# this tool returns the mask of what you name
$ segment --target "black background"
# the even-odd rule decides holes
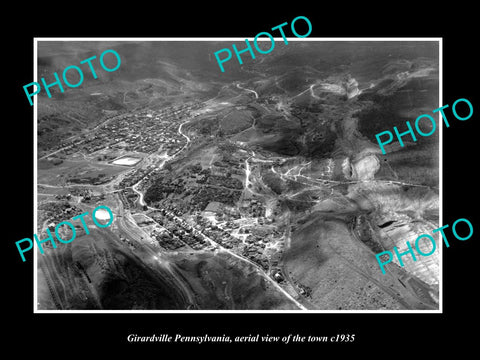
[[[379,7],[363,2],[353,6],[345,2],[326,7],[320,2],[310,5],[285,4],[263,5],[266,10],[244,2],[190,5],[183,3],[177,8],[161,3],[111,3],[103,9],[91,3],[73,5],[49,3],[48,7],[16,9],[17,21],[2,24],[5,46],[2,58],[4,115],[1,129],[3,154],[3,226],[2,297],[4,344],[21,352],[31,348],[36,354],[49,353],[56,357],[83,353],[96,358],[96,352],[148,354],[160,358],[168,355],[163,350],[175,350],[174,356],[185,350],[194,350],[198,356],[207,349],[210,355],[232,356],[231,349],[241,356],[252,356],[258,347],[277,352],[293,351],[298,356],[312,356],[317,357],[362,349],[372,356],[384,357],[396,354],[415,357],[420,353],[430,354],[450,348],[462,349],[462,353],[473,347],[478,326],[474,318],[477,309],[475,260],[480,233],[478,217],[473,206],[479,197],[475,187],[477,175],[476,141],[480,109],[477,86],[479,78],[475,29],[478,22],[473,6],[457,2],[448,4],[448,8],[419,8],[418,3],[384,3]],[[460,122],[451,117],[450,128],[443,130],[443,224],[451,224],[459,218],[467,218],[474,224],[474,235],[467,241],[450,240],[451,248],[443,248],[443,314],[33,314],[33,260],[21,263],[14,241],[33,235],[33,109],[26,99],[22,86],[33,81],[33,37],[249,37],[301,15],[309,17],[313,30],[309,37],[443,37],[443,104],[451,104],[459,98],[467,98],[473,104],[474,114],[468,121]],[[289,334],[328,336],[339,334],[356,334],[354,343],[277,344],[191,344],[127,343],[127,334],[146,336],[162,333],[192,335],[245,335],[254,334],[283,336]]]

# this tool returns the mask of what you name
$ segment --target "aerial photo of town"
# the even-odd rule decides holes
[[[52,78],[52,74],[110,48],[121,56],[121,67],[110,73],[97,66],[97,80],[86,70],[82,86],[61,90],[51,86],[51,99],[44,92],[37,95],[37,233],[41,239],[57,224],[102,205],[110,207],[115,217],[110,227],[98,228],[86,217],[89,232],[76,220],[76,240],[54,247],[44,242],[44,254],[37,253],[37,310],[299,310],[437,310],[439,306],[440,256],[438,252],[415,262],[405,257],[403,267],[394,259],[383,274],[374,254],[399,247],[439,226],[439,133],[401,147],[393,144],[383,156],[374,135],[439,107],[439,54],[437,41],[305,41],[277,42],[273,53],[226,63],[222,73],[212,53],[231,45],[232,41],[38,41],[38,77]],[[59,232],[69,239],[67,225]]]

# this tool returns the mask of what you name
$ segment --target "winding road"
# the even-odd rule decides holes
[[[192,231],[197,234],[203,237],[203,239],[207,241],[216,248],[216,251],[220,251],[228,254],[234,257],[243,262],[246,262],[256,270],[256,273],[267,281],[275,288],[291,301],[301,310],[307,310],[304,306],[295,299],[274,280],[267,275],[260,266],[248,259],[229,250],[230,249],[225,248],[202,232],[197,230],[185,223],[183,219],[177,216],[173,213],[164,209],[147,206],[148,210],[159,211],[165,211],[169,216],[173,217],[175,221],[183,227],[188,227]],[[134,191],[140,194],[143,203],[143,195],[139,190],[134,189]]]
[[[258,99],[259,97],[257,92],[253,90],[241,87],[238,83],[236,84],[237,88],[238,88],[254,93],[255,97],[256,98]]]
[[[190,229],[194,231],[200,235],[213,246],[218,249],[217,251],[225,252],[241,261],[246,262],[256,270],[257,274],[267,281],[276,289],[297,306],[301,310],[307,310],[304,306],[295,299],[273,279],[265,273],[261,267],[252,261],[225,248],[203,233],[193,228]],[[132,190],[139,195],[138,202],[142,207],[146,205],[148,210],[159,211],[165,211],[177,221],[177,223],[182,224],[182,226],[187,226],[183,219],[170,212],[163,209],[152,207],[145,204],[144,199],[144,194],[138,188],[143,180],[143,179],[132,186]],[[182,132],[182,126],[191,120],[188,120],[180,125],[178,129],[178,133],[185,137],[187,141],[186,145],[169,158],[170,160],[185,149],[191,141],[190,137]],[[249,158],[245,160],[246,172],[246,176],[245,189],[252,190],[248,189],[248,184],[251,184],[249,180],[250,172],[250,166],[247,160],[256,154],[254,153]],[[125,222],[125,216],[122,216],[124,230],[127,231]],[[123,206],[122,208],[122,214],[123,212]],[[162,166],[165,164],[165,161]]]
[[[267,275],[265,273],[260,267],[260,266],[248,259],[229,250],[225,248],[206,235],[199,231],[193,228],[191,228],[194,232],[200,235],[213,246],[218,249],[217,251],[225,252],[241,261],[246,262],[251,266],[256,269],[257,274],[262,277],[266,280],[270,282],[273,286],[296,305],[299,309],[304,310],[308,310],[295,299],[286,291],[274,280]],[[166,211],[168,215],[172,216],[179,224],[183,224],[183,226],[187,226],[183,220],[174,214],[170,212]],[[154,208],[149,206],[149,209],[158,211],[163,209]]]
[[[225,252],[241,261],[246,262],[251,266],[255,268],[258,275],[262,276],[265,280],[269,282],[280,292],[297,306],[300,310],[308,310],[295,299],[274,280],[266,274],[260,266],[248,259],[225,248],[200,231],[194,230],[212,245],[219,249],[219,251]],[[144,194],[139,190],[137,188],[143,180],[140,180],[139,182],[132,186],[132,190],[136,192],[139,196],[138,202],[142,206],[146,205],[144,201]],[[254,154],[253,152],[252,156],[245,160],[246,172],[246,177],[245,190],[253,191],[248,188],[248,184],[251,184],[249,180],[250,172],[250,166],[248,161]],[[172,158],[177,155],[180,151],[184,150],[191,141],[189,137],[182,132],[182,126],[189,121],[182,123],[177,131],[187,139],[187,143],[181,150],[171,157]],[[185,224],[184,220],[172,213],[167,211],[167,213],[173,217],[179,224]],[[164,209],[147,206],[148,210],[161,211]]]

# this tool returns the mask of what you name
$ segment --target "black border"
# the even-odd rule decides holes
[[[7,282],[4,292],[7,334],[6,343],[19,351],[21,345],[31,344],[33,349],[52,351],[49,347],[71,346],[71,350],[88,352],[94,349],[145,351],[161,356],[163,348],[205,350],[229,356],[224,350],[237,348],[251,350],[260,344],[201,345],[193,344],[127,343],[127,334],[151,335],[163,333],[193,335],[244,335],[260,333],[281,336],[290,333],[305,335],[328,336],[339,334],[356,334],[356,342],[347,344],[263,344],[264,349],[285,351],[292,348],[296,353],[303,348],[334,351],[365,349],[373,355],[386,356],[392,353],[416,354],[461,345],[464,352],[474,343],[474,329],[467,327],[475,309],[475,259],[480,228],[477,214],[472,206],[477,197],[473,185],[477,167],[474,147],[478,112],[478,81],[476,49],[474,8],[460,3],[453,4],[447,9],[419,9],[418,4],[398,3],[384,3],[380,8],[363,2],[353,7],[345,2],[328,8],[319,2],[313,6],[272,5],[263,13],[254,5],[244,3],[198,4],[198,10],[185,3],[180,10],[164,4],[128,4],[112,3],[105,9],[87,4],[68,10],[68,5],[50,6],[40,9],[18,9],[22,19],[14,26],[3,24],[9,54],[2,57],[8,82],[4,86],[4,105],[8,110],[3,122],[3,153],[14,158],[4,163],[4,206],[8,209],[5,220],[4,255],[7,264],[2,273]],[[472,119],[464,122],[452,120],[451,127],[443,131],[444,224],[452,224],[457,218],[468,218],[475,228],[474,237],[464,242],[453,240],[451,248],[444,248],[444,314],[140,314],[33,314],[33,262],[30,258],[25,264],[20,261],[14,242],[30,235],[33,224],[33,108],[28,105],[22,86],[33,80],[33,37],[184,37],[250,37],[300,15],[308,17],[313,25],[312,37],[443,37],[443,104],[451,104],[459,98],[469,98],[475,109]],[[240,356],[251,356],[246,352]]]

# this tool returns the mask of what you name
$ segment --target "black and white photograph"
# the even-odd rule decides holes
[[[382,310],[439,310],[440,251],[414,260],[411,254],[394,257],[394,246],[401,253],[408,250],[405,243],[439,228],[439,125],[428,121],[418,122],[418,131],[432,136],[405,134],[382,151],[375,135],[395,126],[403,132],[408,130],[405,120],[439,108],[440,39],[414,40],[341,40],[271,40],[255,42],[260,50],[274,49],[268,54],[242,53],[243,65],[235,59],[224,63],[224,73],[213,55],[219,49],[248,48],[242,41],[186,40],[76,41],[37,40],[38,77],[51,87],[37,94],[37,237],[42,240],[53,234],[54,241],[43,242],[37,252],[36,309],[41,310]],[[440,233],[435,233],[435,242],[423,241],[418,246],[426,253],[439,245]],[[374,255],[389,251],[393,259],[386,265]],[[112,218],[107,228],[96,226],[93,220],[104,223]],[[64,86],[52,85],[56,72]]]

